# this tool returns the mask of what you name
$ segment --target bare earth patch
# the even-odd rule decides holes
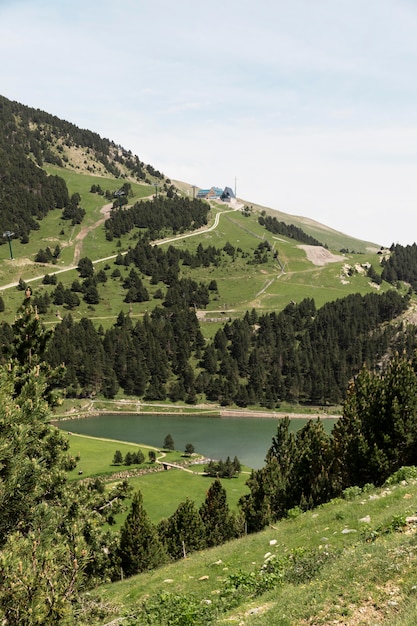
[[[346,258],[341,255],[336,255],[332,253],[328,250],[321,246],[299,245],[298,248],[303,249],[306,253],[307,259],[315,265],[318,266],[323,266],[330,263],[342,261]]]

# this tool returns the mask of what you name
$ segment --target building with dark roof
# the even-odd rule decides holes
[[[235,195],[233,191],[230,187],[225,187],[225,188],[221,196],[221,200],[225,202],[229,202],[233,199],[235,199]]]
[[[201,199],[214,200],[221,200],[227,202],[229,202],[236,197],[233,191],[230,187],[225,187],[224,190],[217,187],[212,187],[209,189],[200,189],[197,194],[197,198]]]

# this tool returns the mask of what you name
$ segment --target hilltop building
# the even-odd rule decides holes
[[[197,194],[197,198],[202,199],[212,200],[216,200],[216,199],[220,200],[223,192],[223,190],[217,187],[212,187],[209,189],[200,189]]]
[[[227,202],[229,202],[236,197],[233,191],[230,187],[225,187],[224,190],[220,188],[214,186],[209,189],[200,189],[197,194],[197,199],[217,200],[221,200]]]
[[[234,199],[235,199],[235,195],[233,191],[230,187],[225,187],[225,188],[221,196],[221,200],[225,202],[229,202]]]

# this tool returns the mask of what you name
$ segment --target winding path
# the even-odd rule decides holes
[[[81,255],[83,242],[88,233],[100,226],[107,220],[112,208],[112,203],[103,206],[99,212],[103,214],[95,223],[81,229],[75,238],[75,245],[72,265],[53,271],[53,274],[59,274],[76,269]],[[158,245],[170,243],[175,241],[209,232],[215,230],[218,226],[221,215],[239,210],[244,206],[242,203],[234,203],[234,208],[216,213],[214,221],[212,225],[208,227],[203,227],[197,230],[169,238],[158,240],[153,242],[154,245]],[[111,260],[117,257],[118,253],[95,260],[91,262],[94,264]],[[17,281],[4,285],[0,285],[0,291],[15,287],[19,284]],[[43,279],[44,274],[30,278],[24,281],[28,283]]]

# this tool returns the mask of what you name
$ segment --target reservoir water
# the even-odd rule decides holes
[[[176,449],[183,451],[187,443],[193,444],[197,452],[214,459],[224,459],[236,456],[245,465],[257,469],[263,466],[266,454],[277,431],[278,419],[272,418],[213,417],[197,415],[176,415],[107,414],[80,419],[72,419],[59,422],[59,428],[68,431],[98,437],[145,444],[161,448],[167,433],[172,435]],[[306,423],[307,419],[292,418],[290,429],[296,431]],[[334,418],[323,420],[326,431],[330,432],[335,422]]]

